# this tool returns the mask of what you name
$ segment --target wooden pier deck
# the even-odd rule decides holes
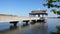
[[[18,22],[26,22],[26,24],[27,26],[29,21],[32,25],[33,24],[37,22],[44,22],[46,20],[39,18],[41,17],[23,17],[19,16],[21,17],[11,16],[0,16],[0,23],[8,22],[14,24],[14,26],[16,26]]]
[[[30,17],[22,16],[18,17],[12,16],[0,16],[0,22],[7,22],[14,21],[18,21],[29,20],[36,20],[41,18],[39,17]]]

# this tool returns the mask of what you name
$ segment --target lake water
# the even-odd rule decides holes
[[[46,23],[39,23],[31,24],[26,26],[22,26],[23,24],[23,22],[18,23],[17,27],[10,26],[12,25],[8,22],[0,23],[0,34],[50,34],[50,32],[56,32],[57,31],[56,26],[59,26],[60,24],[60,19],[56,18],[48,18],[46,21]]]

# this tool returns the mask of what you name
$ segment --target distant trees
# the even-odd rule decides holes
[[[14,15],[6,14],[0,14],[0,16],[16,16],[18,15]]]
[[[47,8],[53,8],[51,11],[55,14],[60,15],[60,10],[57,11],[56,8],[60,8],[60,4],[59,6],[60,0],[45,0],[48,2],[42,5],[49,7]]]

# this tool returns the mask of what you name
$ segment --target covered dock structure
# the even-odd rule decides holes
[[[46,11],[47,10],[34,10],[32,11],[30,12],[32,13],[29,13],[30,18],[32,16],[36,17],[34,16],[38,15],[39,18],[41,14],[43,18],[45,14],[46,17],[48,15]]]

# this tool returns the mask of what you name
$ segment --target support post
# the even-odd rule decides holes
[[[29,20],[25,20],[22,22],[26,22],[26,25],[28,25]]]
[[[42,18],[44,18],[44,15],[42,15]]]
[[[35,24],[36,22],[36,20],[31,20],[31,24]]]
[[[17,23],[14,23],[14,26],[17,26]]]
[[[15,26],[17,26],[17,23],[20,21],[11,21],[10,23],[14,25]]]
[[[37,16],[40,17],[40,14]]]
[[[28,25],[28,21],[26,21],[26,25]]]

